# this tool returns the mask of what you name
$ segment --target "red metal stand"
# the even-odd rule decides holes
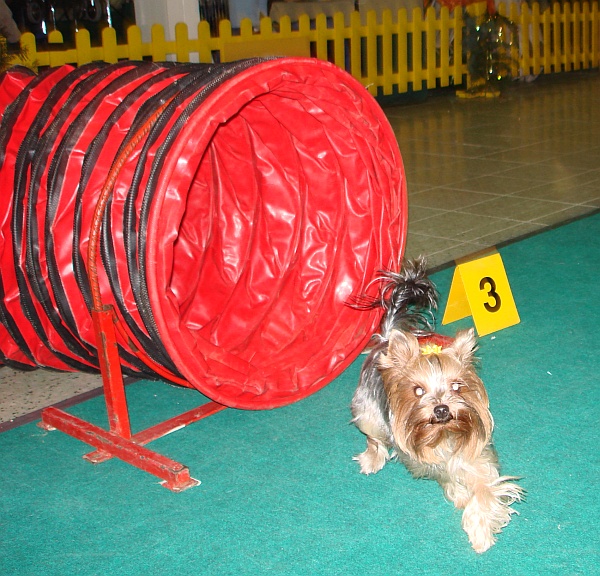
[[[58,429],[94,447],[97,450],[88,454],[83,457],[93,463],[100,463],[115,457],[162,479],[165,487],[175,492],[180,492],[200,483],[191,477],[188,468],[184,465],[143,447],[148,443],[226,408],[222,405],[215,402],[209,402],[134,435],[131,434],[129,414],[114,327],[115,317],[111,306],[105,306],[100,310],[92,311],[98,347],[98,351],[110,430],[108,431],[54,407],[45,408],[42,412],[42,419],[39,426],[48,430]]]

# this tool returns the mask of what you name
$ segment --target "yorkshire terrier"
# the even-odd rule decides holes
[[[380,333],[374,337],[376,341],[364,363],[351,406],[353,422],[367,437],[367,449],[356,457],[362,474],[377,473],[392,456],[399,458],[416,478],[436,479],[448,498],[458,509],[463,509],[462,526],[476,552],[483,553],[495,543],[497,534],[507,525],[515,511],[509,506],[523,497],[524,491],[512,482],[516,477],[500,476],[497,457],[490,440],[494,423],[490,412],[487,392],[474,367],[477,344],[473,329],[458,332],[454,339],[433,333],[434,312],[437,307],[437,291],[427,276],[425,258],[407,262],[401,273],[386,272],[379,280],[384,282],[379,298],[361,297],[353,305],[361,309],[385,308]]]

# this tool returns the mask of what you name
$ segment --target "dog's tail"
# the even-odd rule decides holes
[[[358,309],[366,310],[381,307],[385,310],[380,329],[380,337],[386,341],[393,329],[409,331],[418,336],[427,335],[433,332],[435,324],[434,313],[438,305],[438,295],[435,285],[428,277],[426,271],[427,262],[423,256],[404,263],[402,270],[398,273],[384,270],[376,280],[382,282],[379,297],[361,296],[353,299],[350,305]]]

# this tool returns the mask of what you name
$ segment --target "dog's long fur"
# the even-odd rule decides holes
[[[433,335],[434,318],[433,313],[437,306],[437,292],[426,274],[426,261],[420,258],[406,264],[401,274],[386,273],[381,278],[384,282],[380,298],[366,298],[355,300],[355,306],[365,309],[380,306],[384,308],[380,334],[375,337],[375,344],[364,363],[351,407],[354,424],[367,436],[367,450],[355,457],[363,474],[377,473],[394,454],[404,463],[414,476],[435,479],[440,483],[448,499],[464,511],[462,525],[476,551],[483,552],[495,543],[495,536],[509,521],[514,511],[509,505],[522,498],[523,490],[511,481],[516,477],[500,477],[495,451],[490,443],[494,422],[490,412],[487,392],[474,367],[474,356],[477,346],[473,330],[458,332],[454,340]]]

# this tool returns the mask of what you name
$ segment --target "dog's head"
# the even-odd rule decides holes
[[[436,464],[454,454],[470,460],[478,456],[489,441],[493,426],[493,420],[488,408],[488,397],[483,383],[476,373],[473,363],[477,346],[473,329],[460,332],[447,347],[422,346],[417,338],[409,332],[393,330],[386,350],[378,356],[378,367],[382,376],[390,408],[390,420],[395,440],[399,447],[412,458],[423,463]]]

